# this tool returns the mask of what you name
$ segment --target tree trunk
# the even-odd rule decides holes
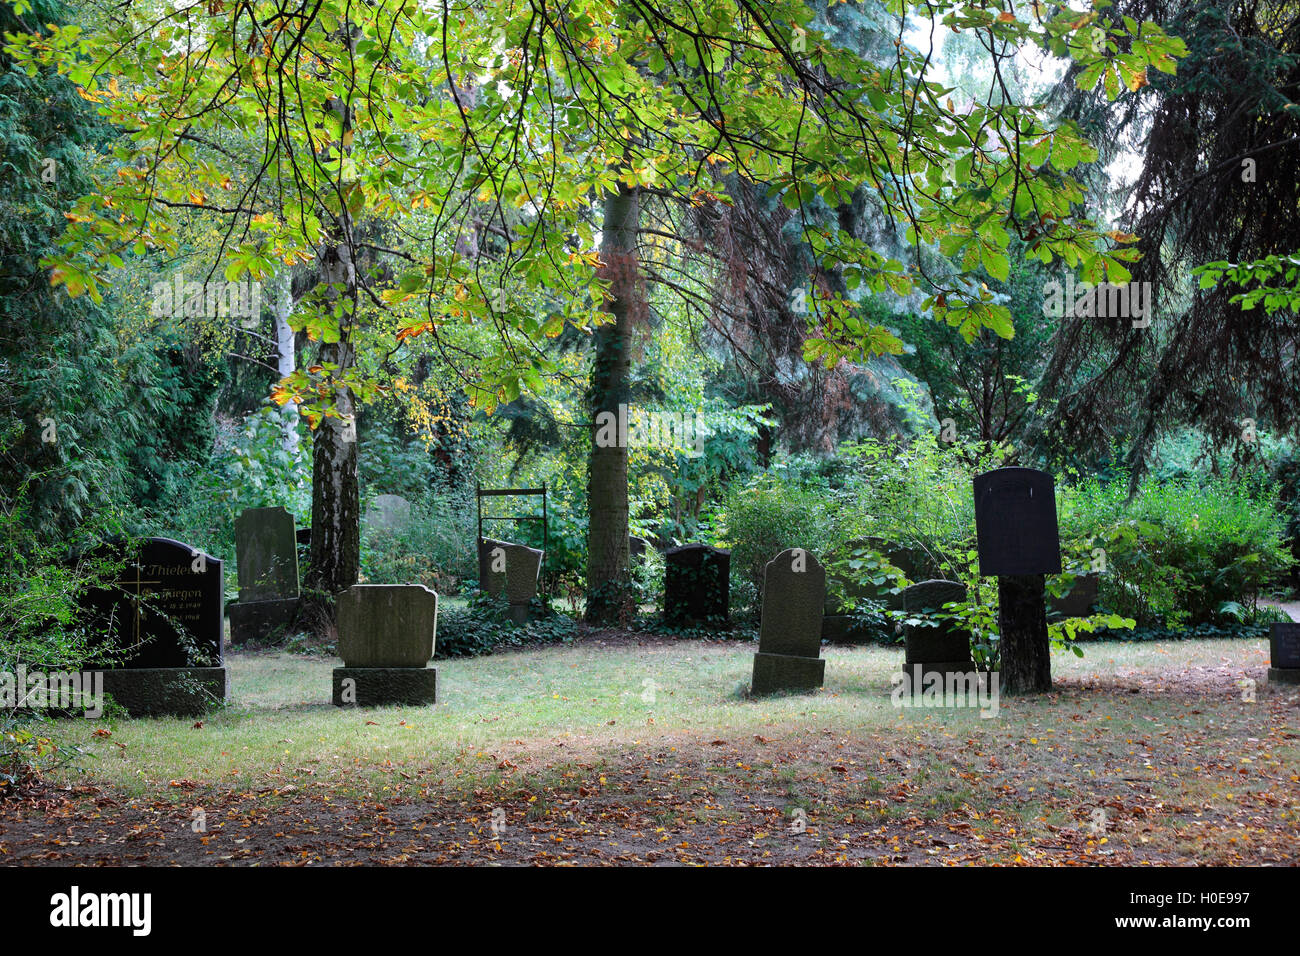
[[[292,374],[296,369],[295,337],[288,320],[293,308],[292,277],[290,269],[286,267],[276,272],[274,278],[275,288],[273,304],[274,325],[277,354],[277,370],[282,379]],[[297,405],[287,402],[281,409],[283,435],[282,446],[290,456],[296,455],[299,445]]]
[[[360,556],[360,518],[355,401],[349,389],[340,381],[356,360],[351,338],[357,309],[357,271],[354,258],[353,219],[345,204],[333,217],[329,241],[319,250],[318,259],[323,282],[329,290],[328,299],[350,299],[351,306],[339,323],[339,341],[321,344],[320,363],[331,368],[328,380],[337,414],[322,418],[315,434],[313,453],[312,525],[310,564],[306,582],[309,588],[335,594],[358,583]],[[332,98],[324,106],[338,118],[342,134],[341,142],[326,148],[326,154],[336,148],[346,153],[352,127],[349,107],[342,99]],[[339,33],[352,51],[359,32],[349,23]]]
[[[598,623],[614,622],[623,610],[629,585],[628,516],[628,456],[626,426],[628,411],[631,333],[634,318],[645,305],[641,301],[636,243],[640,208],[639,192],[620,183],[618,191],[605,199],[601,252],[602,276],[611,282],[605,308],[614,318],[595,332],[595,356],[589,398],[592,438],[589,462],[588,506],[589,514],[586,620]]]
[[[998,577],[1000,636],[1000,691],[1008,694],[1039,693],[1051,691],[1050,656],[1044,590],[1044,575],[1031,575]]]
[[[336,393],[336,407],[341,418],[325,417],[314,435],[311,532],[311,552],[306,583],[308,588],[335,594],[357,583],[359,574],[360,548],[360,515],[354,404],[350,392],[341,386]],[[341,343],[323,345],[321,353],[322,362],[350,365],[349,347]]]

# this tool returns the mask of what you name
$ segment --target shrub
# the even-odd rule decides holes
[[[1285,577],[1293,561],[1285,542],[1286,515],[1279,506],[1276,487],[1256,477],[1207,476],[1163,481],[1151,476],[1141,481],[1136,498],[1126,501],[1127,481],[1086,481],[1061,496],[1062,524],[1075,544],[1076,566],[1085,558],[1079,550],[1102,548],[1101,603],[1107,609],[1134,619],[1142,626],[1162,626],[1175,629],[1239,617],[1228,605],[1253,597]]]
[[[865,441],[843,447],[843,453],[852,460],[854,481],[834,495],[833,547],[842,552],[850,541],[870,537],[881,538],[896,546],[924,551],[942,576],[959,581],[965,552],[974,546],[974,511],[972,483],[975,476],[1005,463],[1006,451],[963,442],[940,443],[936,434],[925,433],[907,442],[899,439]]]
[[[70,541],[50,546],[34,532],[25,512],[25,486],[19,486],[12,498],[0,488],[0,553],[6,556],[0,563],[0,671],[15,673],[21,664],[29,671],[76,671],[98,662],[113,649],[93,643],[80,620],[81,597],[90,589],[117,578],[123,562],[97,558],[69,561],[70,547],[79,549],[106,533],[102,530],[77,529]],[[10,793],[42,771],[73,756],[51,734],[37,729],[47,720],[42,713],[17,707],[18,700],[0,706],[0,796]]]
[[[412,503],[409,523],[396,530],[363,528],[361,560],[363,577],[370,583],[421,583],[442,594],[458,593],[464,581],[477,578],[476,529],[472,495],[448,492],[429,496],[422,502]]]
[[[732,486],[715,517],[718,543],[731,549],[732,603],[737,610],[754,606],[761,602],[764,568],[768,561],[787,548],[800,547],[824,559],[830,537],[825,497],[812,490],[782,481],[779,475],[766,473],[742,485]]]
[[[530,620],[521,626],[509,620],[506,602],[481,594],[471,599],[467,607],[457,607],[440,610],[435,657],[440,659],[486,655],[504,647],[542,646],[562,642],[572,638],[575,626],[573,618],[552,611],[535,598],[530,609]]]

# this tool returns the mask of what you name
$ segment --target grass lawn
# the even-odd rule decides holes
[[[902,649],[825,647],[826,688],[818,694],[753,701],[745,698],[754,644],[662,640],[593,633],[572,645],[439,662],[439,704],[430,708],[336,709],[329,704],[331,660],[282,654],[232,654],[234,705],[203,720],[68,721],[60,729],[88,753],[83,772],[64,771],[60,791],[0,809],[0,860],[7,862],[289,863],[538,862],[987,864],[994,863],[1300,863],[1300,692],[1263,686],[1268,651],[1264,640],[1086,645],[1086,658],[1054,655],[1054,694],[1001,701],[996,717],[972,708],[897,708],[891,704],[890,675],[902,665]],[[1256,701],[1245,700],[1244,676],[1260,683]]]

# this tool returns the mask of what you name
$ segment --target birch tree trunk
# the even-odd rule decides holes
[[[274,279],[273,311],[278,373],[282,380],[296,370],[295,337],[288,320],[293,309],[292,280],[291,270],[287,267],[276,272]],[[281,408],[283,436],[282,446],[289,455],[296,455],[300,442],[298,431],[298,416],[295,404],[287,404]]]

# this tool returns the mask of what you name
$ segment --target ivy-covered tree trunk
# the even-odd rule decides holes
[[[998,577],[1000,638],[1000,691],[1008,694],[1041,693],[1051,690],[1050,656],[1044,590],[1044,575],[1032,575]]]
[[[628,453],[625,429],[619,427],[627,421],[632,326],[635,318],[643,308],[636,243],[640,216],[640,197],[637,189],[620,184],[618,191],[606,198],[602,230],[601,275],[611,283],[604,309],[614,318],[595,333],[595,354],[589,399],[592,422],[588,493],[589,515],[586,620],[598,623],[616,620],[627,596],[629,580],[628,521]]]
[[[335,214],[329,241],[318,256],[322,277],[331,298],[341,299],[346,306],[339,324],[338,342],[322,344],[319,363],[327,369],[337,415],[324,416],[317,429],[313,450],[313,485],[311,553],[307,584],[313,590],[337,593],[358,583],[360,556],[360,515],[357,458],[356,411],[353,395],[344,381],[356,358],[352,342],[353,324],[357,309],[358,276],[354,255],[354,219],[345,203]],[[352,135],[352,114],[346,101],[336,97],[324,105],[338,120],[341,132],[340,142],[329,148],[348,153]],[[354,52],[358,33],[351,24],[345,24],[338,34]],[[346,184],[340,191],[340,196],[348,194]]]
[[[325,417],[315,432],[313,450],[312,523],[310,564],[305,584],[313,590],[337,593],[358,582],[360,555],[360,515],[354,404],[350,393],[343,387],[336,393],[336,405],[340,418]],[[349,349],[344,343],[323,346],[321,354],[321,362],[345,364]]]

